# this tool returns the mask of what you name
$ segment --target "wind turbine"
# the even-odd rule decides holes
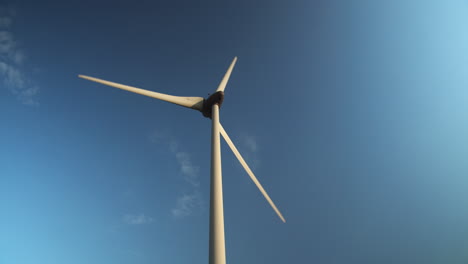
[[[218,87],[215,93],[205,99],[201,97],[185,97],[168,95],[125,85],[96,78],[83,75],[79,75],[79,77],[106,85],[151,97],[164,101],[200,111],[206,117],[212,119],[211,156],[210,211],[209,259],[209,264],[226,264],[225,253],[224,214],[223,204],[222,181],[221,156],[220,147],[220,133],[250,177],[279,217],[285,223],[286,221],[282,215],[253,173],[231,140],[219,121],[219,109],[223,103],[224,95],[224,91],[232,71],[237,60],[236,56],[229,67]]]

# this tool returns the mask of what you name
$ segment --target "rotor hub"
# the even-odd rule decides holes
[[[220,109],[224,99],[224,92],[222,91],[218,91],[203,101],[203,107],[201,111],[203,115],[204,116],[211,119],[212,115],[212,106],[216,104],[217,104]]]

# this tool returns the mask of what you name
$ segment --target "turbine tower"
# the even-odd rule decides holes
[[[224,218],[222,182],[221,156],[220,147],[220,135],[223,137],[235,155],[250,177],[279,217],[284,222],[286,222],[282,215],[253,173],[235,146],[222,126],[219,119],[219,110],[223,102],[224,96],[224,91],[232,71],[237,60],[236,56],[229,67],[218,87],[215,93],[206,99],[199,97],[185,97],[168,95],[112,82],[96,78],[83,75],[78,77],[124,90],[144,95],[199,111],[206,117],[212,119],[211,142],[211,163],[210,198],[210,223],[209,246],[209,264],[226,264],[225,251]]]

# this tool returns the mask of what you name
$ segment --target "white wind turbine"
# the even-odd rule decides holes
[[[112,82],[92,77],[81,75],[78,77],[106,85],[151,97],[164,101],[179,105],[200,111],[206,117],[212,119],[211,158],[211,175],[210,198],[210,224],[209,247],[209,264],[226,264],[225,253],[224,218],[223,205],[222,180],[221,160],[220,145],[220,134],[221,134],[250,177],[279,217],[284,222],[286,222],[284,218],[242,157],[222,126],[219,120],[219,110],[224,98],[224,91],[227,83],[238,57],[235,57],[214,94],[212,94],[209,98],[205,99],[201,97],[185,97],[168,95]]]

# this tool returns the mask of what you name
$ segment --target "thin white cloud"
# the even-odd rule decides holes
[[[180,169],[183,175],[185,180],[194,186],[198,187],[199,186],[199,182],[198,177],[199,167],[193,165],[190,155],[186,152],[182,152],[180,151],[175,153],[176,157],[177,160],[180,166]]]
[[[8,28],[10,27],[12,23],[12,19],[9,17],[0,17],[0,27],[3,28]]]
[[[11,58],[15,64],[16,63],[18,65],[22,65],[23,61],[24,63],[25,57],[24,53],[20,50],[16,50],[13,54],[12,52]]]
[[[11,32],[5,30],[1,30],[0,33],[0,54],[9,56],[13,54],[16,47],[16,44],[14,40],[13,36]]]
[[[173,216],[178,217],[185,217],[192,214],[194,210],[198,209],[198,208],[202,207],[202,202],[200,193],[197,191],[192,194],[185,194],[181,196],[177,199],[176,207],[171,210]]]
[[[258,148],[258,145],[256,140],[254,136],[244,134],[242,138],[242,142],[247,149],[251,152],[257,152]]]
[[[191,186],[193,193],[180,195],[177,199],[175,207],[171,211],[172,215],[176,217],[184,217],[192,214],[196,210],[202,208],[202,201],[201,196],[198,190],[200,185],[199,178],[199,172],[200,168],[193,163],[191,156],[188,152],[182,150],[178,141],[166,133],[159,131],[155,131],[150,136],[150,141],[159,144],[167,144],[169,150],[175,157],[185,181]]]
[[[151,142],[160,144],[164,143],[168,144],[168,147],[171,153],[175,155],[176,160],[179,165],[180,171],[186,181],[195,187],[198,187],[200,183],[198,178],[199,172],[200,167],[193,164],[191,155],[187,152],[180,149],[178,141],[162,132],[156,131],[150,135],[150,140]]]
[[[23,64],[26,58],[25,54],[18,46],[13,34],[10,29],[12,24],[15,13],[14,9],[8,8],[0,7],[0,82],[13,94],[17,97],[20,102],[27,105],[38,105],[36,98],[39,88],[27,75],[26,71]]]
[[[154,219],[150,217],[143,214],[137,214],[135,215],[131,214],[127,214],[123,216],[123,219],[124,223],[131,225],[139,225],[152,223],[154,220]]]
[[[240,137],[240,141],[242,148],[243,152],[241,153],[244,158],[251,168],[254,169],[259,167],[261,162],[258,156],[259,146],[255,137],[244,132],[245,133],[242,133]]]

